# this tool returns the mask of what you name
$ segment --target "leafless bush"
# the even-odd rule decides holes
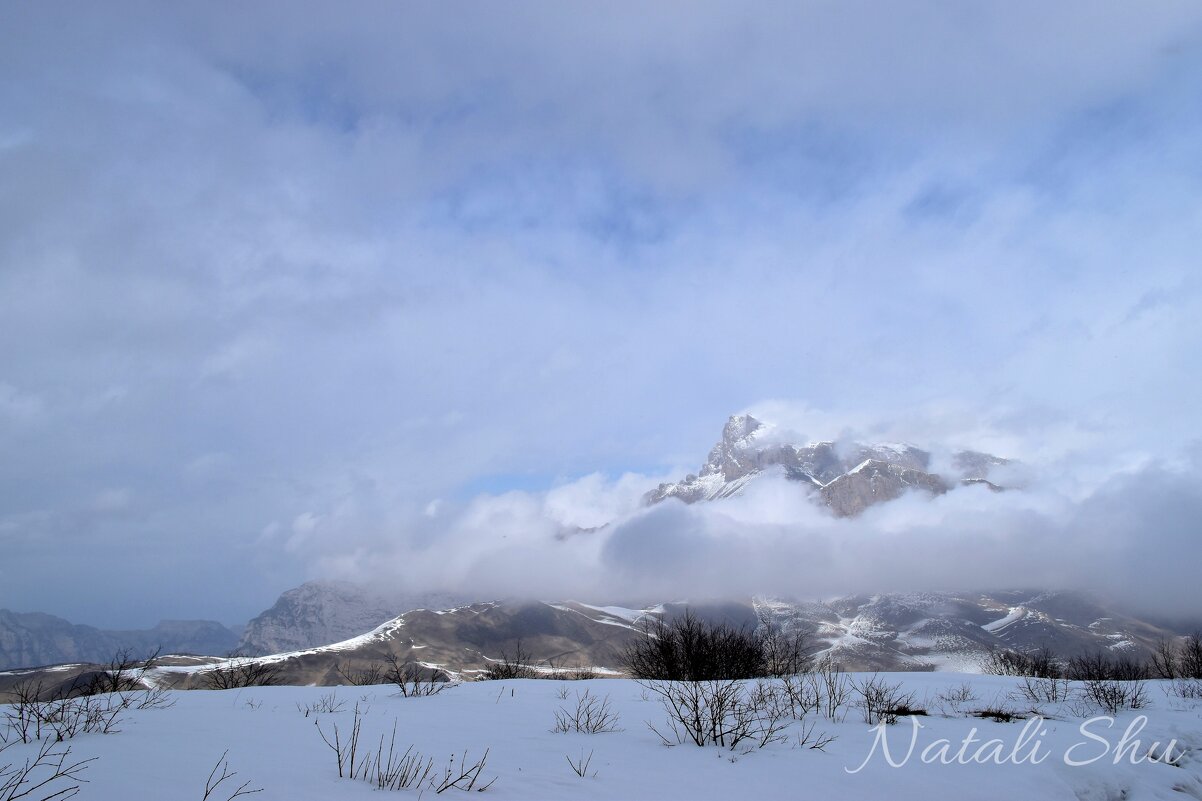
[[[277,663],[264,661],[235,653],[230,656],[225,663],[206,671],[203,675],[203,682],[208,689],[217,690],[236,689],[257,686],[270,686],[282,684],[283,678],[283,667]]]
[[[808,672],[813,664],[812,647],[809,637],[800,629],[785,631],[778,623],[774,621],[766,610],[761,609],[756,612],[760,624],[757,630],[760,640],[760,646],[764,655],[766,676],[777,677],[792,676]]]
[[[826,718],[834,722],[841,721],[846,713],[842,711],[850,700],[852,689],[850,680],[839,665],[828,655],[817,663],[812,680],[820,700],[820,708]]]
[[[262,788],[249,789],[251,784],[249,780],[244,782],[236,788],[231,791],[228,784],[224,789],[220,786],[235,777],[237,773],[229,770],[228,755],[228,749],[221,756],[211,771],[206,782],[202,801],[215,801],[224,795],[226,801],[231,801],[236,798],[256,793],[262,792]],[[227,791],[230,795],[225,795]]]
[[[467,751],[462,755],[457,766],[455,764],[455,757],[453,753],[447,765],[440,777],[436,777],[430,785],[438,795],[448,789],[456,789],[464,791],[471,791],[475,788],[479,793],[486,790],[495,782],[496,777],[479,787],[475,787],[485,766],[490,749],[485,749],[483,756],[477,762],[469,763]]]
[[[796,719],[800,720],[810,713],[819,711],[822,700],[819,684],[814,679],[813,674],[807,675],[790,675],[782,676],[779,680],[780,691],[788,702],[791,715]]]
[[[319,722],[315,720],[315,725],[322,740],[335,754],[339,778],[356,778],[355,763],[360,757],[359,745],[362,721],[360,708],[357,703],[354,708],[354,713],[352,725],[348,738],[344,739],[336,721],[332,724],[333,734],[333,741],[326,735]]]
[[[1051,678],[1024,677],[1017,690],[1019,697],[1033,705],[1037,705],[1042,703],[1055,704],[1063,703],[1069,697],[1070,684],[1067,679]]]
[[[1092,679],[1084,682],[1082,689],[1083,700],[1112,715],[1123,709],[1140,709],[1147,705],[1146,687],[1143,681],[1122,681],[1107,679]]]
[[[135,658],[131,649],[124,649],[117,651],[107,664],[100,669],[89,674],[86,685],[78,689],[80,695],[91,695],[115,693],[127,693],[141,689],[144,685],[144,676],[155,664],[161,653],[161,646],[145,658]]]
[[[990,675],[1047,678],[1061,678],[1063,674],[1063,666],[1061,662],[1051,650],[1045,647],[1031,653],[1027,653],[1010,650],[993,650],[986,657],[982,666],[983,672]]]
[[[32,754],[21,760],[11,761],[15,752],[8,749],[18,747],[18,741],[0,743],[0,801],[59,801],[75,796],[79,791],[81,783],[87,783],[80,775],[96,757],[76,761],[71,754],[71,747],[48,739],[39,744]],[[10,752],[7,759],[4,752]]]
[[[668,681],[706,681],[757,678],[771,675],[765,651],[764,633],[746,628],[736,628],[727,624],[714,624],[703,621],[689,609],[667,622],[661,617],[645,619],[643,636],[631,641],[623,652],[622,661],[627,672],[632,678]]]
[[[1166,692],[1184,700],[1195,700],[1202,699],[1202,680],[1194,679],[1176,679],[1167,687]]]
[[[975,711],[971,714],[977,718],[994,720],[996,722],[1001,722],[1008,723],[1017,720],[1026,719],[1023,714],[1014,710],[999,706],[989,706]]]
[[[1175,645],[1167,640],[1161,640],[1151,657],[1151,669],[1153,674],[1160,678],[1169,679],[1202,679],[1202,632],[1196,632]]]
[[[1195,632],[1186,639],[1179,650],[1179,669],[1182,677],[1192,679],[1202,680],[1202,632]]]
[[[762,747],[784,739],[784,731],[790,722],[789,703],[771,684],[759,682],[749,688],[737,680],[684,681],[643,680],[639,683],[659,697],[668,718],[665,732],[648,723],[664,743],[671,745],[690,742],[698,746],[714,745],[734,750],[742,746]]]
[[[307,719],[310,715],[325,714],[331,714],[341,712],[345,707],[345,701],[337,700],[336,693],[332,692],[322,696],[315,702],[308,704],[303,704],[297,703],[297,708]]]
[[[577,693],[577,703],[574,711],[561,707],[555,714],[555,727],[551,730],[556,733],[577,732],[591,734],[619,731],[618,726],[619,714],[613,709],[608,694],[603,698],[596,696],[586,689],[583,693]]]
[[[945,711],[950,710],[953,715],[959,715],[963,706],[979,699],[970,684],[965,682],[955,687],[950,687],[937,695],[937,700],[939,704]]]
[[[362,747],[362,713],[358,704],[354,708],[351,730],[345,737],[335,721],[332,725],[332,734],[328,736],[316,720],[315,724],[321,738],[334,754],[340,778],[349,778],[367,782],[382,790],[397,790],[414,788],[433,789],[437,795],[448,789],[484,791],[496,780],[494,779],[479,787],[475,786],[485,766],[488,755],[487,749],[480,760],[469,765],[466,751],[456,769],[453,753],[446,768],[440,772],[435,770],[433,759],[415,751],[411,744],[403,753],[398,751],[396,743],[397,725],[394,721],[390,738],[386,741],[382,734],[374,751]]]
[[[484,671],[482,677],[487,680],[529,679],[538,678],[538,671],[533,667],[534,661],[530,653],[524,650],[520,639],[516,641],[515,651],[511,656],[507,650],[502,650],[499,659],[492,661]]]
[[[865,723],[875,725],[882,722],[889,725],[895,724],[899,717],[909,715],[926,715],[925,710],[915,708],[913,693],[903,693],[901,683],[891,684],[876,674],[852,683],[853,690],[859,695],[858,706],[862,709]]]
[[[413,662],[403,662],[394,654],[389,653],[385,658],[386,667],[383,672],[385,681],[397,686],[401,697],[423,697],[437,695],[449,686],[448,677],[444,672],[423,666]]]
[[[816,725],[816,721],[811,721],[803,725],[798,735],[797,747],[812,750],[825,750],[825,747],[837,739],[836,735],[830,735],[824,732],[815,732]]]
[[[588,776],[588,771],[594,751],[590,751],[587,757],[583,754],[583,749],[581,753],[578,759],[574,760],[569,756],[565,756],[574,773],[581,778]],[[596,778],[598,772],[594,771],[591,777]]]
[[[60,742],[84,733],[115,733],[121,720],[121,712],[127,708],[120,695],[85,696],[72,698],[52,697],[46,701],[41,684],[23,683],[12,690],[13,701],[4,708],[3,729],[0,729],[0,742],[18,741],[25,744],[46,739]]]
[[[577,664],[569,667],[562,664],[559,660],[553,658],[546,660],[547,670],[539,672],[536,677],[546,679],[568,681],[590,680],[598,678],[599,674],[591,668]]]
[[[1101,681],[1117,681],[1124,682],[1145,680],[1150,676],[1147,666],[1142,663],[1126,657],[1110,657],[1099,652],[1093,654],[1076,656],[1069,660],[1065,674],[1070,680],[1090,682]]]
[[[372,686],[386,683],[384,676],[384,666],[378,663],[372,663],[367,668],[346,670],[336,663],[334,669],[338,676],[345,680],[347,684],[354,686]]]

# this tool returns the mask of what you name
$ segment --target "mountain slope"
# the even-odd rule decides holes
[[[402,612],[423,607],[438,608],[453,606],[460,601],[450,595],[434,593],[418,596],[395,594],[390,596],[349,582],[313,581],[284,592],[272,607],[254,618],[246,626],[239,644],[239,651],[248,655],[270,654],[319,646],[353,637],[374,628]]]

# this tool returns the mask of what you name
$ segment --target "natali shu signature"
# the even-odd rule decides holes
[[[1016,738],[1009,742],[995,738],[982,741],[975,726],[958,743],[945,738],[936,739],[919,749],[919,732],[926,727],[911,715],[911,730],[904,750],[890,745],[889,730],[894,729],[883,722],[874,727],[875,735],[871,750],[860,765],[854,769],[845,767],[846,773],[857,774],[867,765],[878,751],[891,767],[901,768],[915,758],[926,764],[1041,764],[1052,752],[1043,741],[1048,732],[1045,719],[1039,716],[1029,718]],[[1166,746],[1156,741],[1145,744],[1137,737],[1149,722],[1145,715],[1139,715],[1131,721],[1116,742],[1098,732],[1115,728],[1115,717],[1099,716],[1083,721],[1077,729],[1082,739],[1066,748],[1061,755],[1064,764],[1073,767],[1088,765],[1109,758],[1116,764],[1126,760],[1135,765],[1145,761],[1175,764],[1184,754],[1174,738]]]

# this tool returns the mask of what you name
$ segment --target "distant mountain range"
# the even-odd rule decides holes
[[[164,620],[149,630],[102,630],[90,626],[73,624],[61,618],[41,613],[20,613],[0,609],[0,668],[73,662],[106,662],[117,652],[125,649],[138,656],[148,655],[161,647],[165,653],[225,654],[238,645],[238,634],[215,621],[193,620]]]
[[[849,669],[898,670],[976,670],[991,649],[1032,650],[1046,646],[1065,656],[1103,651],[1139,657],[1174,632],[1116,611],[1083,593],[1013,591],[976,594],[914,593],[847,597],[819,603],[765,598],[686,604],[708,618],[753,627],[768,621],[786,631],[799,630],[808,634],[814,654],[828,654]],[[346,586],[312,583],[285,593],[280,602],[288,610],[299,597],[304,614],[293,630],[275,628],[284,618],[269,610],[270,628],[297,642],[303,636],[333,639],[275,651],[261,658],[282,664],[288,679],[304,683],[339,683],[335,666],[358,669],[379,661],[387,652],[456,674],[469,675],[520,646],[536,664],[581,665],[617,671],[622,647],[639,633],[647,617],[678,612],[686,601],[637,608],[558,602],[508,600],[409,610],[363,629],[358,628],[378,614],[377,598],[366,592],[357,594]],[[166,636],[174,631],[212,632],[214,648],[165,646],[165,652],[188,652],[224,656],[232,643],[232,633],[215,628],[166,625],[150,630]],[[32,658],[23,664],[62,662],[105,662],[118,640],[98,638],[65,659]],[[192,687],[196,666],[213,660],[188,660],[187,666],[167,670],[173,684]],[[136,642],[149,652],[158,642],[145,631]],[[183,640],[188,646],[205,645],[206,639]],[[316,628],[306,628],[304,621],[317,621]]]

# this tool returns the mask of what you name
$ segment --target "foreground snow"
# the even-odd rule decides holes
[[[82,735],[69,742],[78,758],[98,757],[86,771],[79,799],[109,800],[201,798],[209,772],[227,749],[229,770],[238,772],[219,801],[245,780],[264,791],[251,798],[296,801],[380,797],[368,783],[338,778],[334,755],[321,740],[315,722],[329,735],[335,722],[346,736],[356,703],[363,713],[362,739],[372,748],[397,725],[396,745],[433,757],[437,769],[467,752],[469,765],[489,751],[480,783],[496,778],[483,797],[498,799],[694,799],[769,798],[928,799],[1163,799],[1202,798],[1202,736],[1202,703],[1169,696],[1161,683],[1149,682],[1149,708],[1119,713],[1112,727],[1102,718],[1089,722],[1058,705],[1044,708],[1054,719],[1003,723],[967,716],[980,707],[1030,708],[1013,697],[1018,680],[978,675],[924,673],[884,675],[889,682],[900,682],[931,715],[877,730],[864,723],[859,709],[851,708],[840,723],[813,714],[814,731],[837,737],[821,751],[797,746],[801,724],[791,724],[788,741],[745,752],[690,744],[666,747],[646,722],[663,729],[665,714],[659,702],[635,681],[610,679],[568,683],[540,680],[465,683],[428,698],[398,698],[389,687],[280,687],[170,693],[176,704],[168,709],[126,710],[119,733]],[[593,735],[552,733],[557,709],[575,707],[577,693],[587,691],[610,700],[621,730]],[[1176,739],[1177,766],[1146,760],[1151,745]],[[1124,730],[1145,718],[1139,741],[1114,761]],[[340,712],[304,714],[299,708],[318,704],[333,693],[344,706]],[[578,777],[568,762],[592,753],[587,777]],[[944,701],[967,682],[975,699],[959,702]],[[22,745],[3,754],[0,764],[25,753]],[[891,758],[902,766],[892,767],[881,750],[886,734]],[[970,764],[939,764],[941,737],[945,758]],[[916,746],[908,761],[903,759],[913,737]],[[962,746],[974,728],[976,741]],[[459,797],[453,788],[441,797]]]

